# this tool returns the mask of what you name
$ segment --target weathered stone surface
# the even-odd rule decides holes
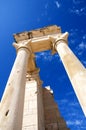
[[[16,59],[10,75],[6,86],[4,94],[1,101],[0,110],[0,130],[21,130],[22,126],[22,120],[23,110],[24,100],[25,84],[26,80],[25,80],[26,78],[27,64],[30,54],[28,50],[28,48],[24,48],[24,45],[21,50],[20,48],[19,50],[18,50]],[[22,61],[21,59],[22,56]]]
[[[23,122],[22,129],[23,130],[29,129],[30,130],[34,130],[35,127],[35,130],[38,130],[38,117],[37,106],[38,108],[37,103],[37,85],[36,81],[32,80],[34,81],[26,81],[25,93],[24,106]]]
[[[61,116],[58,108],[56,103],[54,102],[54,98],[52,94],[49,89],[44,88],[43,91],[43,95],[44,109],[45,123],[45,130],[69,130],[67,127],[66,123],[62,117]]]
[[[49,26],[35,30],[29,31],[30,32],[27,31],[15,34],[14,33],[14,38],[16,42],[22,41],[23,40],[32,39],[33,38],[45,36],[50,34],[54,34],[61,33],[61,28],[55,25],[51,25],[53,26]]]
[[[24,108],[23,121],[22,130],[45,130],[44,119],[43,105],[42,96],[42,88],[40,83],[39,85],[38,78],[40,81],[39,77],[39,73],[38,75],[39,69],[37,69],[37,71],[32,73],[32,77],[30,77],[29,73],[27,77],[28,80],[26,82],[25,97],[24,104]]]
[[[67,45],[66,43],[67,41],[68,33],[66,33],[62,34],[58,39],[58,36],[55,43],[55,47],[61,59],[66,71],[68,75],[70,80],[75,92],[80,104],[85,116],[86,116],[86,70],[84,66],[82,64],[78,59]]]
[[[12,72],[11,78],[7,85],[6,93],[4,97],[4,100],[2,100],[0,111],[1,115],[0,120],[0,130],[21,130],[21,126],[23,130],[68,130],[68,129],[64,120],[61,116],[58,109],[57,105],[54,101],[53,97],[53,93],[49,88],[42,89],[41,85],[42,83],[39,77],[39,69],[36,68],[34,53],[47,50],[52,49],[52,43],[49,37],[51,36],[56,39],[57,35],[60,34],[61,36],[61,29],[55,25],[36,30],[33,30],[29,32],[25,32],[17,34],[14,35],[15,40],[16,42],[15,46],[17,51],[21,51],[21,53],[16,53],[20,56],[17,57],[17,62]],[[28,74],[27,78],[29,79],[26,82],[26,89],[25,86],[25,82],[26,70]],[[23,115],[23,126],[21,122],[22,120],[22,113]],[[23,102],[24,104],[24,115],[23,112]],[[25,99],[24,96],[24,89],[25,91]]]

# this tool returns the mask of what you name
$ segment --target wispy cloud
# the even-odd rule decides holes
[[[70,38],[69,36],[70,40],[69,41],[70,47],[72,47],[75,54],[78,54],[76,55],[80,56],[86,52],[86,34],[83,34],[83,30],[79,31],[81,30],[75,29],[71,29],[70,32]]]
[[[82,56],[86,51],[86,42],[83,41],[83,38],[82,40],[78,45],[77,47],[76,45],[76,50],[75,50],[78,55],[78,56]],[[84,58],[83,56],[82,58]]]
[[[74,5],[75,4],[79,4],[83,3],[83,0],[73,0]]]
[[[86,34],[83,35],[83,40],[86,40]]]
[[[79,45],[78,47],[81,49],[86,49],[86,43],[85,43],[82,41]]]
[[[46,51],[46,52],[37,53],[36,56],[37,59],[42,59],[46,61],[47,59],[47,61],[51,61],[53,58],[53,57],[50,53]]]
[[[54,55],[53,56],[51,51],[45,51],[43,52],[36,53],[36,59],[42,59],[46,61],[44,62],[48,61],[52,61],[56,59],[57,59],[59,63],[60,61],[60,59],[57,53]]]
[[[72,8],[69,9],[69,12],[72,14],[79,15],[77,16],[86,15],[86,5],[84,4],[86,4],[84,0],[73,0],[73,4]]]
[[[63,99],[59,101],[61,105],[62,104],[67,103],[69,101],[67,99]]]
[[[70,9],[70,13],[71,13],[81,16],[82,15],[86,15],[86,7],[80,8],[80,9],[73,7],[73,9]]]
[[[67,121],[67,125],[81,125],[82,124],[82,120],[77,120],[73,121],[69,120]]]
[[[78,106],[78,103],[76,102],[72,102],[68,104],[71,106]]]
[[[67,93],[66,95],[68,96],[73,94],[72,90],[71,92]]]
[[[57,101],[60,109],[60,111],[62,114],[63,116],[64,114],[64,117],[69,128],[71,127],[72,129],[70,130],[77,130],[75,129],[80,130],[85,130],[86,128],[85,123],[86,125],[86,121],[84,116],[81,116],[82,111],[79,107],[79,102],[78,104],[77,100],[74,100],[76,99],[69,101],[71,100],[64,98],[66,99],[62,99]],[[65,109],[68,108],[70,109]],[[83,129],[82,127],[83,125]]]
[[[55,3],[58,9],[59,7],[60,9],[61,5],[58,1],[55,1]]]
[[[45,9],[46,9],[50,6],[49,5],[47,2],[45,5]]]

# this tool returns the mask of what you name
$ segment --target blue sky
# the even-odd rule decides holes
[[[85,67],[86,67],[86,14],[86,1],[84,0],[21,0],[0,0],[0,99],[2,95],[9,75],[14,62],[15,56],[16,58],[16,52],[14,48],[12,46],[13,40],[14,42],[13,35],[14,33],[26,31],[39,28],[46,26],[55,24],[62,27],[62,32],[66,32],[67,31],[69,32],[69,36],[68,40],[69,42],[69,46]],[[73,90],[70,82],[63,66],[58,54],[52,55],[51,56],[51,51],[47,51],[45,52],[38,53],[37,52],[36,57],[37,66],[40,67],[40,76],[43,81],[44,81],[43,86],[47,86],[50,85],[54,92],[54,97],[59,106],[61,113],[67,122],[68,125],[71,130],[85,130],[86,128],[86,119],[84,116],[76,97]]]

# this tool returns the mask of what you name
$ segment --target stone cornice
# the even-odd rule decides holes
[[[50,26],[43,28],[39,29],[30,31],[31,32],[26,32],[14,34],[14,38],[16,42],[16,44],[21,44],[21,41],[23,44],[23,40],[25,42],[26,40],[26,42],[31,39],[31,44],[30,42],[31,48],[33,53],[38,52],[49,50],[53,49],[51,47],[51,42],[49,38],[49,37],[53,37],[56,38],[58,34],[61,34],[61,28],[55,25],[52,26]],[[29,35],[30,35],[31,33],[32,37],[28,36]]]
[[[61,33],[61,28],[55,25],[51,25],[53,26],[49,26],[42,28],[30,31],[21,32],[21,33],[14,34],[14,38],[16,42],[17,42],[30,39],[34,38],[41,37],[53,34]]]

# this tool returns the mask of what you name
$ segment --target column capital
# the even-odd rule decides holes
[[[27,72],[26,77],[27,80],[32,80],[36,78],[37,77],[39,77],[39,73],[40,69],[38,68],[33,71],[31,71]]]
[[[19,49],[24,49],[26,51],[32,52],[31,47],[31,39],[27,40],[24,40],[17,43],[14,42],[13,45],[16,49],[16,51],[21,50]]]
[[[39,68],[35,68],[35,70],[34,71],[30,71],[29,74],[34,76],[38,76],[40,71],[40,69]]]
[[[66,33],[61,34],[63,33],[58,34],[56,38],[53,37],[49,37],[50,40],[52,44],[51,43],[52,48],[51,46],[52,51],[52,55],[53,54],[57,52],[56,50],[56,46],[57,48],[58,44],[63,43],[68,44],[67,40],[68,38],[68,32],[64,32]]]
[[[38,85],[39,86],[43,84],[43,82],[40,78],[39,73],[40,69],[38,67],[37,69],[31,72],[28,72],[26,76],[26,77],[27,82],[29,79],[29,81],[34,80],[36,80]]]

